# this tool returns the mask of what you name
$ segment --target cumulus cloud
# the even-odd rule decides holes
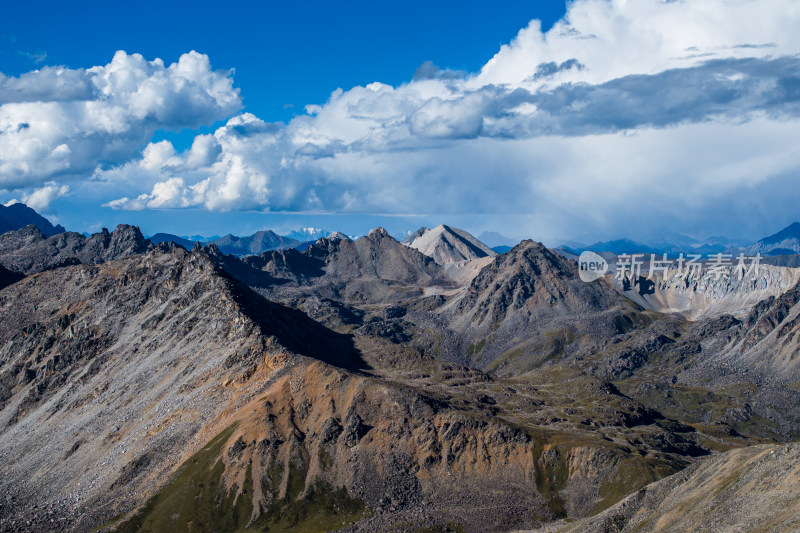
[[[800,38],[792,29],[800,19],[800,6],[782,1],[711,0],[707,2],[640,0],[636,2],[585,0],[571,3],[566,18],[544,34],[535,20],[472,76],[445,71],[429,62],[421,66],[410,83],[395,87],[379,83],[333,92],[326,104],[307,106],[307,113],[284,126],[268,124],[251,115],[236,116],[210,136],[199,136],[189,152],[176,155],[170,146],[150,145],[140,159],[114,172],[148,174],[152,189],[136,198],[111,202],[112,207],[130,209],[191,206],[217,210],[244,209],[406,212],[490,211],[540,209],[548,186],[565,188],[573,199],[582,197],[572,189],[591,191],[585,199],[598,198],[600,186],[620,196],[619,188],[649,187],[675,170],[682,148],[696,156],[681,172],[692,177],[691,184],[708,183],[714,170],[703,165],[696,146],[722,151],[736,163],[747,160],[754,120],[796,121],[800,109]],[[643,157],[630,150],[651,128],[688,128],[710,122],[725,124],[718,132],[740,127],[743,146],[719,146],[710,139],[695,139],[692,147],[682,147],[679,135],[670,138],[672,159],[657,169],[630,163]],[[599,160],[586,157],[600,144],[616,155]],[[593,180],[581,180],[571,174],[596,176]]]
[[[106,203],[109,208],[129,210],[195,207],[203,207],[210,210],[228,210],[262,208],[270,203],[268,172],[281,166],[274,161],[281,151],[276,146],[283,133],[253,115],[246,113],[231,119],[213,135],[202,135],[195,138],[190,149],[178,154],[168,140],[149,144],[144,150],[140,159],[99,175],[107,181],[125,181],[135,177],[136,181],[153,183],[152,190],[132,198],[125,197]]]
[[[800,4],[792,0],[576,0],[568,4],[567,16],[545,33],[534,20],[476,73],[449,71],[426,61],[408,83],[394,87],[379,82],[334,92],[324,104],[306,106],[306,113],[285,124],[270,124],[248,113],[234,116],[212,134],[196,136],[191,148],[179,153],[166,141],[147,145],[137,157],[129,158],[134,134],[124,126],[133,122],[135,133],[147,134],[147,124],[193,123],[230,113],[241,104],[228,76],[211,71],[206,57],[194,54],[167,68],[129,55],[114,61],[126,74],[114,79],[109,65],[81,73],[40,71],[16,78],[1,79],[16,106],[30,105],[25,120],[7,121],[3,135],[17,140],[16,175],[36,175],[46,181],[83,161],[113,160],[120,164],[96,172],[93,179],[140,188],[105,204],[115,209],[200,208],[211,210],[243,210],[411,213],[529,213],[539,228],[578,228],[590,220],[595,227],[630,224],[630,219],[666,210],[714,213],[718,218],[729,216],[710,202],[728,205],[774,192],[776,183],[800,172],[793,141],[800,130]],[[123,147],[118,154],[92,155],[76,135],[43,136],[41,123],[52,123],[75,102],[82,102],[84,120]],[[124,106],[103,105],[96,113],[83,107],[104,101],[106,93]],[[60,75],[91,82],[57,83]],[[789,191],[781,197],[800,201],[800,192]],[[626,209],[625,217],[613,216],[612,209]]]
[[[567,15],[544,34],[538,21],[534,20],[492,58],[471,81],[470,86],[499,85],[522,86],[537,88],[546,83],[562,82],[598,84],[633,74],[654,74],[672,69],[691,67],[713,59],[792,55],[800,53],[800,39],[794,29],[800,20],[800,6],[791,0],[700,0],[578,0],[569,4]],[[579,61],[585,68],[564,70],[563,76],[555,80],[534,79],[538,66],[551,62],[561,64],[572,59]]]
[[[22,203],[23,203],[37,211],[45,212],[49,211],[50,205],[53,201],[68,194],[70,190],[69,185],[60,185],[51,182],[42,187],[36,189],[29,193],[22,196]]]
[[[213,71],[208,56],[194,52],[182,55],[177,62],[166,66],[159,58],[149,62],[140,55],[118,51],[108,65],[76,70],[60,67],[47,67],[16,77],[0,76],[0,188],[30,187],[55,179],[64,180],[87,176],[99,165],[121,163],[133,158],[158,129],[193,128],[228,117],[242,106],[240,96],[227,72]]]

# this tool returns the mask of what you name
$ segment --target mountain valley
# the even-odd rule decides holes
[[[218,245],[151,243],[132,225],[86,237],[69,233],[46,237],[32,225],[0,236],[0,262],[4,266],[0,309],[0,531],[502,531],[568,527],[566,519],[589,528],[643,523],[659,502],[678,508],[687,497],[676,493],[708,469],[747,469],[765,453],[795,453],[788,443],[800,437],[799,293],[796,270],[770,266],[754,285],[702,286],[713,305],[691,303],[689,315],[666,307],[681,298],[627,291],[608,276],[587,284],[579,279],[577,263],[534,241],[524,241],[505,253],[470,257],[462,246],[460,260],[445,262],[435,249],[401,244],[380,227],[355,241],[335,233],[299,250],[290,248],[241,257],[224,253]],[[451,233],[471,243],[467,233],[443,225],[437,239]],[[786,461],[760,464],[760,471],[784,468]],[[730,524],[741,520],[729,509]]]

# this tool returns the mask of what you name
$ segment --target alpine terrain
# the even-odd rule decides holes
[[[797,270],[766,265],[754,279],[641,280],[623,285],[609,275],[587,284],[579,279],[577,263],[535,241],[523,241],[499,256],[465,231],[443,225],[399,243],[381,227],[356,240],[335,232],[302,248],[260,250],[268,234],[249,242],[221,240],[187,249],[169,238],[154,244],[135,227],[122,225],[87,237],[67,232],[49,236],[32,224],[0,235],[0,531],[348,531],[684,531],[706,529],[784,531],[798,527],[795,441],[800,435],[800,293]]]

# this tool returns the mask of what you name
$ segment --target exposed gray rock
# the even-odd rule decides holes
[[[733,268],[725,275],[716,275],[704,266],[700,275],[690,276],[672,271],[665,280],[661,272],[655,272],[651,280],[641,276],[635,283],[626,282],[615,276],[608,276],[621,293],[646,309],[667,313],[676,313],[691,320],[695,320],[702,316],[711,316],[729,314],[742,318],[760,301],[773,296],[779,296],[797,283],[800,278],[800,270],[777,266],[761,264],[757,270],[746,275],[741,270],[737,272]],[[737,266],[734,259],[733,267]]]
[[[73,264],[99,264],[111,260],[143,253],[151,248],[152,244],[144,238],[138,227],[127,225],[119,225],[112,233],[105,229],[88,237],[73,232],[61,233],[48,238],[35,226],[28,226],[20,230],[10,232],[0,235],[0,263],[7,268],[28,275],[61,266]]]
[[[423,228],[402,242],[408,246],[418,250],[425,255],[431,257],[438,263],[442,265],[450,263],[466,261],[486,257],[493,257],[498,254],[466,231],[445,225],[440,225],[433,229],[426,229],[422,233],[418,234]]]

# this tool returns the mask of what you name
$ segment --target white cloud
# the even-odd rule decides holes
[[[475,138],[481,133],[484,124],[482,111],[485,105],[482,95],[476,94],[472,94],[455,100],[444,100],[433,98],[424,103],[409,119],[411,133],[423,137],[451,139],[466,138]]]
[[[109,65],[73,70],[61,67],[48,67],[16,77],[0,77],[0,188],[30,187],[55,179],[63,180],[86,177],[102,162],[123,163],[136,155],[157,130],[199,127],[227,117],[241,107],[240,96],[227,72],[213,71],[207,56],[193,52],[182,55],[177,62],[167,66],[159,59],[147,61],[140,55],[118,51]]]
[[[145,125],[189,123],[230,113],[241,104],[226,75],[211,72],[207,57],[192,53],[169,67],[124,54],[109,65],[85,71],[92,84],[69,83],[70,91],[52,81],[61,75],[84,80],[73,71],[2,80],[17,94],[48,94],[43,103],[19,102],[5,105],[26,106],[27,126],[12,134],[19,157],[10,161],[12,172],[52,179],[78,161],[116,160],[120,165],[96,172],[94,178],[126,189],[106,205],[115,209],[198,208],[217,211],[243,210],[524,215],[541,236],[550,230],[577,233],[590,222],[595,228],[622,231],[647,215],[688,213],[685,220],[733,220],[724,206],[744,206],[773,194],[788,176],[800,174],[795,145],[800,125],[800,3],[790,0],[577,0],[568,4],[568,15],[545,34],[535,20],[476,73],[469,74],[423,65],[413,80],[397,87],[376,83],[333,92],[326,104],[306,106],[307,113],[286,124],[269,124],[248,113],[232,117],[211,135],[197,135],[191,148],[179,153],[166,141],[150,144],[131,161],[129,149],[149,131]],[[115,141],[100,154],[92,152],[93,143],[70,142],[82,131]],[[800,189],[782,192],[781,200],[800,201]],[[81,102],[80,113],[71,109],[76,98]]]
[[[44,212],[48,211],[51,203],[55,200],[68,194],[70,190],[69,185],[61,185],[51,182],[44,186],[36,189],[30,193],[22,196],[22,202],[36,211]]]
[[[690,67],[711,59],[773,56],[800,53],[800,35],[794,30],[800,22],[800,6],[793,0],[578,0],[569,4],[566,17],[544,34],[538,21],[533,21],[495,55],[469,83],[472,88],[489,84],[534,87],[560,82],[597,84],[632,74],[653,74],[670,69]],[[561,63],[576,58],[585,68],[565,70],[556,80],[533,79],[538,67],[549,62]]]
[[[146,169],[153,170],[159,169],[168,166],[174,166],[178,164],[179,160],[176,156],[173,145],[168,141],[164,140],[156,143],[151,143],[143,150],[141,166]]]
[[[190,152],[186,158],[186,165],[190,168],[198,168],[211,165],[221,153],[222,150],[218,140],[212,135],[198,135],[194,140]]]
[[[190,149],[178,155],[169,141],[148,144],[141,159],[100,175],[110,181],[128,180],[135,175],[137,180],[152,183],[152,190],[133,198],[123,198],[109,202],[105,205],[116,209],[137,210],[153,208],[203,207],[207,209],[221,211],[241,209],[260,208],[270,204],[269,176],[279,165],[274,162],[279,151],[276,145],[281,134],[275,135],[272,126],[247,113],[233,118],[213,135],[203,135],[196,137]]]

